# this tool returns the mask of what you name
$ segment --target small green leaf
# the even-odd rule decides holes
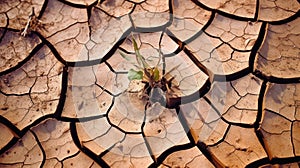
[[[138,51],[138,47],[137,43],[132,35],[133,44],[134,50],[137,51]]]
[[[139,56],[140,58],[139,50],[136,42],[133,36],[132,37],[133,45],[136,56],[137,63],[140,65],[141,65],[141,62]]]
[[[153,71],[153,77],[156,82],[159,81],[160,77],[159,71],[157,67],[155,67]]]
[[[132,35],[133,45],[135,51],[137,62],[140,66],[142,63],[143,67],[144,68],[148,68],[149,66],[147,62],[146,62],[144,57],[140,54],[137,43],[134,38]]]
[[[128,72],[128,79],[131,81],[136,79],[137,80],[141,80],[143,77],[143,72],[141,71],[136,71],[132,69],[131,68]]]
[[[119,52],[122,57],[128,61],[130,61],[130,59],[125,53],[121,52]]]

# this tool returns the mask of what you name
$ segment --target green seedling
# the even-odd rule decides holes
[[[130,81],[135,80],[142,80],[142,82],[146,84],[145,85],[144,91],[152,103],[158,102],[165,105],[167,101],[168,96],[172,91],[171,86],[172,88],[172,81],[173,81],[175,77],[170,74],[173,71],[179,68],[180,64],[174,67],[170,70],[164,74],[162,74],[159,68],[160,63],[162,55],[159,48],[159,59],[155,66],[150,66],[147,61],[145,57],[141,55],[136,41],[132,36],[132,41],[135,54],[136,62],[137,63],[131,62],[131,64],[133,64],[137,69],[138,70],[130,69],[128,72],[128,78]],[[120,55],[125,59],[130,62],[131,61],[129,57],[127,57],[125,53],[120,52]]]

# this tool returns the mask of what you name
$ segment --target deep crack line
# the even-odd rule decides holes
[[[81,144],[81,141],[80,141],[77,133],[76,124],[75,122],[70,122],[70,130],[72,138],[74,142],[78,149],[84,153],[102,167],[105,168],[109,168],[109,166],[103,159],[99,157],[95,154],[89,149],[85,147]]]

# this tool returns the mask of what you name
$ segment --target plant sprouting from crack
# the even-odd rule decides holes
[[[172,86],[172,82],[175,78],[175,76],[171,76],[171,72],[177,69],[180,65],[178,65],[174,67],[170,70],[164,74],[163,74],[159,68],[160,63],[162,58],[161,48],[160,46],[158,50],[159,54],[159,58],[158,61],[155,66],[150,66],[144,56],[142,55],[141,54],[136,41],[132,35],[132,41],[135,54],[136,62],[137,63],[131,63],[139,70],[135,70],[131,68],[128,72],[128,76],[127,76],[130,81],[136,80],[140,80],[146,85],[143,89],[143,93],[148,97],[151,103],[155,103],[158,102],[162,105],[164,106],[168,106],[168,102],[169,96],[174,95],[175,91],[172,89],[176,88],[178,89],[178,87],[173,85]],[[130,61],[130,60],[124,53],[120,52],[121,56],[128,61]]]

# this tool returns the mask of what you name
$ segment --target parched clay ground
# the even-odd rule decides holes
[[[295,0],[128,0],[0,0],[0,168],[21,167],[81,167],[189,167],[194,168],[201,167],[300,167],[300,20],[299,16],[300,2]],[[179,68],[172,72],[184,99],[170,110],[154,103],[151,107],[145,106],[147,102],[138,99],[136,94],[124,91],[128,88],[127,72],[133,65],[120,55],[120,51],[135,61],[131,38],[135,37],[142,54],[151,62],[157,60],[158,50],[160,47],[163,55],[161,69],[168,70],[178,64]]]

